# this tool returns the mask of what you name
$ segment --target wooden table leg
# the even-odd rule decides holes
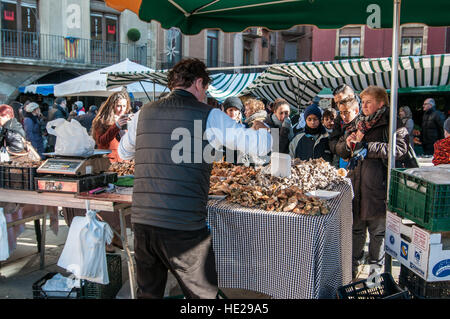
[[[129,276],[131,296],[131,299],[136,299],[136,289],[135,272],[133,260],[131,254],[131,252],[129,248],[128,243],[126,228],[126,222],[125,218],[124,209],[119,209],[120,222],[121,232],[121,238],[124,250],[125,250],[127,260]]]
[[[37,244],[38,253],[42,252],[41,251],[41,236],[40,221],[41,220],[38,219],[34,220],[35,231]]]

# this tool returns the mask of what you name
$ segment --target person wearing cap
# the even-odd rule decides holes
[[[50,109],[49,108],[48,117],[48,122],[60,118],[68,119],[69,113],[67,109],[67,102],[65,98],[63,97],[59,97],[57,98],[56,98],[54,103]],[[56,142],[56,136],[51,134],[48,134],[48,138],[47,136],[48,143],[47,147],[49,152],[53,152]]]
[[[302,160],[307,160],[321,158],[331,163],[333,159],[333,156],[329,147],[328,134],[321,122],[322,116],[322,112],[316,104],[312,104],[306,108],[304,115],[306,123],[304,130],[295,136],[289,145],[289,153],[292,158],[298,158]]]
[[[222,106],[224,112],[230,117],[238,123],[241,123],[243,107],[243,103],[241,101],[238,97],[228,97],[224,102]]]
[[[24,127],[26,135],[26,139],[31,142],[32,145],[36,150],[41,158],[42,160],[44,157],[44,140],[42,134],[42,130],[41,128],[43,124],[41,118],[41,114],[39,104],[32,102],[25,106],[24,121]]]
[[[444,138],[443,126],[444,120],[444,116],[441,112],[436,109],[436,105],[435,100],[431,98],[427,98],[423,104],[423,110],[424,112],[422,122],[422,131],[420,141],[422,145],[423,149],[424,155],[433,155],[434,150],[433,146],[436,141]]]
[[[445,164],[450,164],[450,118],[447,118],[445,122],[444,123],[444,134],[445,138],[438,141],[434,144],[434,154],[432,162],[436,167],[436,165]]]

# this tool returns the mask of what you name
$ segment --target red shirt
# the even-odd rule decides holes
[[[434,156],[432,162],[434,165],[445,164],[450,164],[450,135],[449,137],[439,140],[434,144]]]

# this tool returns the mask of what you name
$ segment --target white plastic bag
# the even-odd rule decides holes
[[[6,218],[5,218],[3,209],[4,208],[0,207],[0,262],[9,258],[9,247],[8,243],[7,226]]]
[[[7,151],[6,147],[2,146],[0,149],[0,162],[8,162],[10,161],[10,157],[8,152]]]
[[[48,133],[56,136],[55,151],[56,155],[77,156],[89,156],[94,153],[95,143],[93,139],[88,133],[87,131],[77,120],[73,119],[69,122],[62,118],[61,118],[48,122],[46,127]]]
[[[40,288],[45,292],[47,296],[56,297],[67,297],[69,292],[71,298],[76,298],[76,292],[70,292],[74,288],[80,288],[80,280],[78,279],[65,277],[58,273],[48,280],[47,279],[46,283]]]
[[[109,225],[96,219],[96,212],[88,210],[85,217],[78,216],[74,218],[70,227],[65,246],[58,261],[57,265],[74,274],[79,279],[83,279],[102,284],[108,284],[109,280],[107,266],[105,244],[110,244],[113,237],[113,233]]]

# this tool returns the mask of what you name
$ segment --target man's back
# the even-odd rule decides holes
[[[204,162],[203,155],[203,149],[209,143],[202,139],[206,127],[206,123],[211,107],[196,100],[194,96],[185,90],[175,90],[171,95],[164,99],[145,106],[140,111],[136,135],[135,183],[133,193],[133,209],[132,222],[166,228],[184,230],[194,230],[205,227],[206,217],[206,206],[209,188],[209,181],[212,165]],[[181,143],[183,148],[174,152]],[[201,149],[195,149],[198,142]],[[177,131],[184,135],[177,135]],[[175,133],[176,140],[172,139]]]

